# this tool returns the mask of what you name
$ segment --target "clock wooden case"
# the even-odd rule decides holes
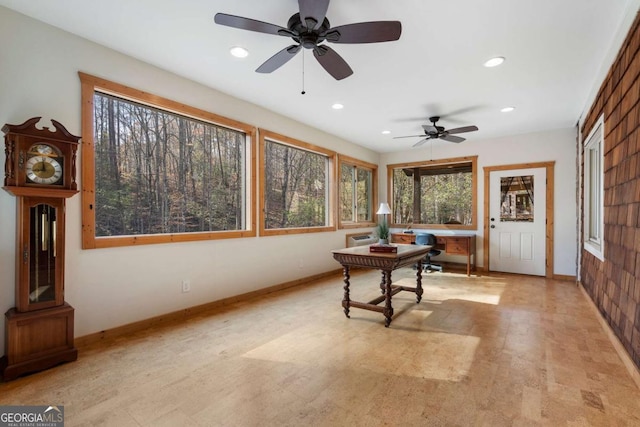
[[[72,135],[59,122],[52,120],[56,131],[50,131],[48,127],[36,128],[41,117],[34,117],[19,125],[6,124],[2,129],[5,134],[5,176],[3,189],[16,197],[17,212],[16,225],[16,260],[15,307],[6,312],[5,356],[0,361],[1,371],[5,380],[11,380],[23,374],[42,370],[77,358],[77,351],[74,346],[74,308],[64,302],[65,227],[65,201],[78,192],[76,180],[76,155],[80,137]]]

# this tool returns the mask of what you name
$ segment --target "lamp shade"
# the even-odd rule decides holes
[[[381,215],[387,214],[391,214],[390,208],[388,204],[388,203],[384,202],[386,203],[381,203],[377,212],[376,213],[376,214]]]

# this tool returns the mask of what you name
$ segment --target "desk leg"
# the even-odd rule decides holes
[[[384,296],[385,292],[386,280],[385,275],[385,271],[382,271],[381,274],[381,279],[380,286],[381,292]]]
[[[423,292],[422,283],[422,264],[420,261],[418,264],[416,276],[416,291],[415,289],[416,297],[416,303],[420,303],[422,296]]]
[[[392,297],[391,288],[391,270],[385,271],[387,270],[383,271],[383,275],[385,283],[385,308],[383,309],[383,313],[385,317],[385,327],[389,326],[391,322],[393,314],[393,310],[391,301]]]
[[[350,284],[349,279],[350,279],[349,270],[349,266],[343,266],[343,273],[345,286],[343,287],[344,291],[344,296],[342,302],[342,307],[344,308],[344,312],[347,318],[350,318],[349,314],[350,304],[349,288]]]

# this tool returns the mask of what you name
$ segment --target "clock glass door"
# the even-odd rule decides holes
[[[56,207],[46,204],[39,204],[30,208],[30,226],[32,231],[29,251],[30,251],[29,257],[31,261],[29,276],[29,300],[30,304],[35,304],[55,300],[56,268]]]
[[[18,273],[17,304],[18,311],[31,311],[63,304],[64,234],[64,199],[33,197],[21,198],[22,237],[20,245],[21,261]]]

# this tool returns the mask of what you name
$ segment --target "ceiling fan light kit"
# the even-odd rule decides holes
[[[325,70],[337,80],[341,80],[351,75],[353,71],[341,56],[323,42],[356,44],[385,42],[399,40],[401,33],[401,23],[397,21],[384,21],[364,22],[345,25],[332,28],[330,23],[326,16],[330,0],[298,0],[299,12],[290,17],[286,28],[277,25],[243,17],[221,13],[215,15],[214,21],[218,24],[245,30],[292,38],[297,43],[284,48],[262,64],[256,71],[260,73],[270,73],[278,69],[294,57],[302,47],[312,50],[315,58]]]

